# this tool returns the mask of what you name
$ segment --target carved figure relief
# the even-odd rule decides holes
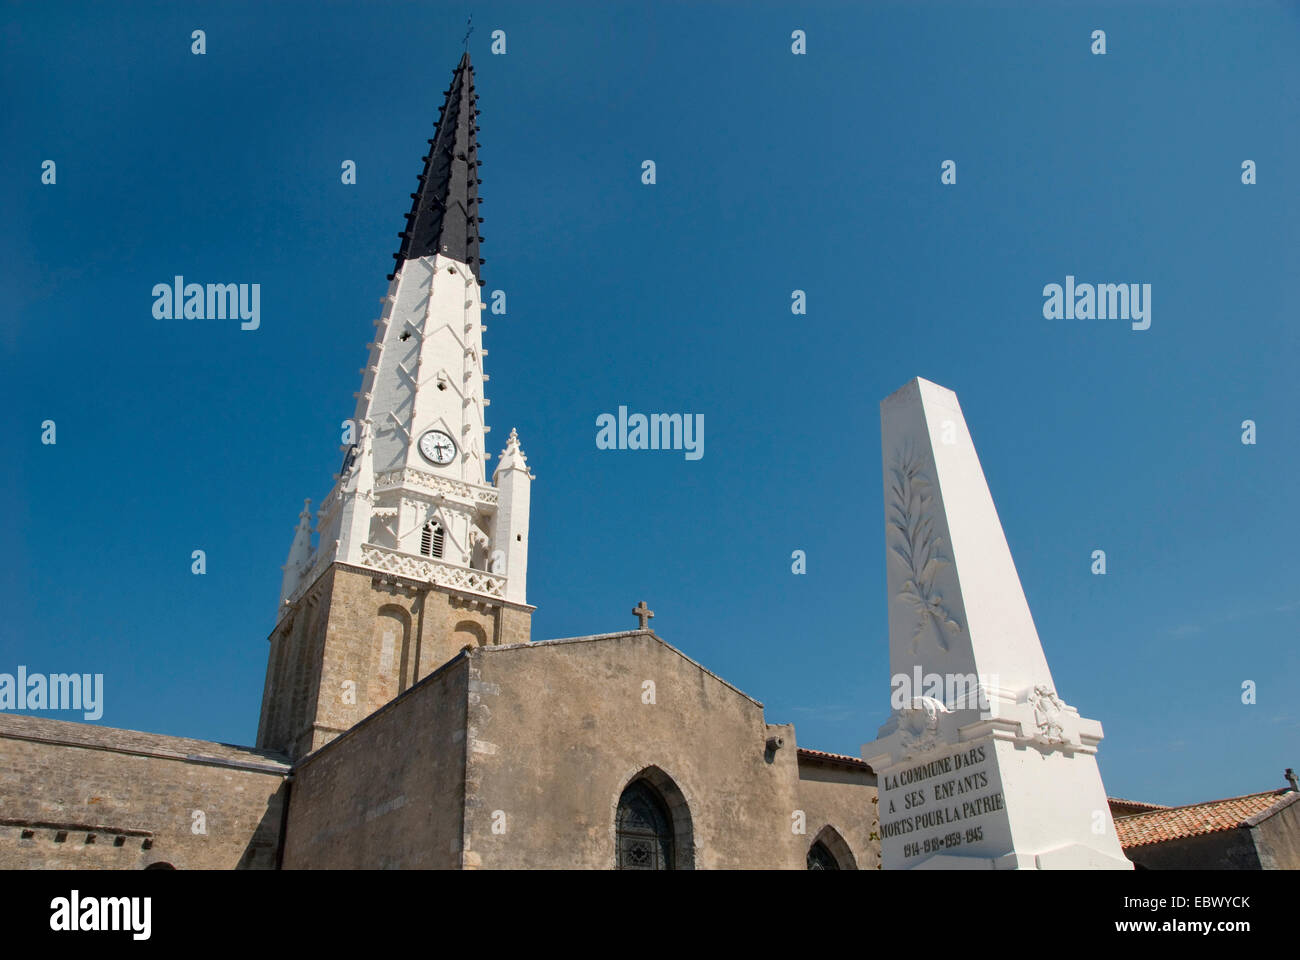
[[[951,712],[945,704],[935,698],[927,697],[919,697],[913,699],[908,706],[896,711],[901,746],[905,757],[912,757],[926,752],[938,745],[940,734],[939,727],[941,714]]]
[[[1033,709],[1037,731],[1035,739],[1046,744],[1060,743],[1065,740],[1061,721],[1064,705],[1055,692],[1046,686],[1037,685],[1029,697],[1029,702]]]

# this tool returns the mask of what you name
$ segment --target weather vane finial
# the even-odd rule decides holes
[[[467,17],[467,31],[463,39],[464,48],[467,53],[468,47],[468,40],[473,31],[472,20],[472,13],[468,19]]]

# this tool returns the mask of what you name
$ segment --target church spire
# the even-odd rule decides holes
[[[509,438],[490,483],[487,476],[485,330],[479,255],[476,100],[472,67],[466,52],[453,74],[408,220],[373,335],[345,442],[350,444],[343,466],[317,514],[315,551],[307,511],[300,520],[286,566],[277,626],[272,638],[258,744],[299,757],[323,745],[470,645],[528,642],[532,610],[526,592],[532,476],[515,432]],[[356,698],[344,699],[337,691],[355,680]]]
[[[412,194],[412,208],[407,217],[406,229],[399,234],[402,240],[400,251],[394,255],[398,269],[406,261],[440,253],[468,266],[481,287],[479,244],[481,240],[478,190],[477,95],[474,89],[474,71],[466,50],[454,72],[433,138],[429,140],[429,150],[417,192]]]
[[[421,571],[437,570],[437,576],[524,605],[529,491],[532,479],[516,438],[507,445],[502,464],[489,482],[488,434],[483,311],[479,273],[476,116],[473,70],[466,52],[453,73],[435,136],[431,140],[396,266],[383,301],[351,424],[363,439],[350,450],[338,483],[320,510],[319,543],[339,561],[355,565],[412,568],[409,557],[425,557]]]

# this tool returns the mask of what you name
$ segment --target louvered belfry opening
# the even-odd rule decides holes
[[[428,522],[423,528],[421,538],[421,553],[426,556],[441,559],[443,555],[445,535],[441,525],[435,522]]]
[[[417,192],[411,194],[412,204],[405,228],[399,235],[402,241],[400,250],[394,257],[399,267],[403,262],[440,253],[468,265],[482,287],[480,245],[483,241],[479,227],[482,221],[479,211],[478,111],[473,69],[467,51],[454,72],[438,122],[435,135],[430,141]]]

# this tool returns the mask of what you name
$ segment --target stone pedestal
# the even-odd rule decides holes
[[[892,716],[861,753],[878,775],[883,868],[1131,868],[1118,843],[1095,756],[1103,735],[1100,723],[1083,718],[1057,695],[997,514],[954,392],[917,378],[882,402],[882,413]]]

